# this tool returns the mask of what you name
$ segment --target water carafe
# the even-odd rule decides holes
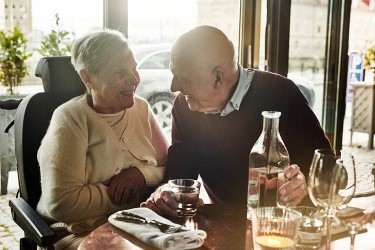
[[[288,152],[282,139],[279,133],[279,117],[281,116],[281,112],[273,111],[262,111],[263,121],[263,129],[261,134],[257,141],[252,148],[249,156],[248,201],[248,217],[250,217],[253,209],[258,207],[271,206],[281,206],[285,205],[279,198],[278,189],[286,180],[284,177],[284,169],[290,164]]]

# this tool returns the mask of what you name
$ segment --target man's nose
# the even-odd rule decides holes
[[[171,86],[170,88],[171,92],[176,92],[181,90],[180,86],[177,80],[173,79],[172,80]]]

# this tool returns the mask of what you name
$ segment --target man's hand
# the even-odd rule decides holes
[[[293,164],[294,165],[291,165],[285,170],[284,175],[285,179],[286,178],[290,180],[288,181],[279,187],[279,195],[281,195],[281,200],[285,202],[286,206],[289,207],[297,206],[307,194],[306,188],[307,186],[305,179],[305,177],[297,165]]]
[[[145,179],[143,175],[137,167],[133,167],[126,169],[122,170],[119,174],[102,183],[108,187],[108,193],[109,197],[113,203],[117,205],[121,205],[128,202],[132,202],[143,188],[145,187]]]
[[[157,190],[153,193],[151,195],[146,201],[141,203],[140,207],[147,207],[152,210],[161,215],[166,215],[174,217],[177,217],[177,203],[168,190],[168,184],[164,184],[156,189]]]

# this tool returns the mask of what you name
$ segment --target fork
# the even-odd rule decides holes
[[[175,226],[163,223],[160,222],[155,220],[143,217],[129,212],[123,211],[121,213],[116,215],[114,219],[127,222],[139,224],[148,224],[157,226],[161,232],[169,234],[183,231],[187,231],[189,230],[180,225],[179,226]]]

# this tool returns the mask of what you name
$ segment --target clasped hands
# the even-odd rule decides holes
[[[108,194],[111,201],[116,205],[121,205],[126,203],[131,202],[136,198],[138,194],[144,193],[145,185],[145,179],[143,175],[138,168],[134,167],[130,167],[121,171],[120,173],[112,177],[108,180],[103,182],[104,185],[108,187]]]
[[[281,199],[286,203],[286,206],[291,207],[297,206],[307,194],[306,189],[306,184],[305,177],[297,165],[293,164],[288,167],[284,172],[285,178],[289,180],[279,187],[279,194],[281,195]],[[165,215],[175,217],[177,216],[177,203],[168,190],[167,185],[169,184],[165,184],[157,188],[157,189],[146,201],[141,203],[141,207],[147,207],[161,215]]]

